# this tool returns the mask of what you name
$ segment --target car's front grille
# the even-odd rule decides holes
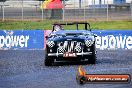
[[[62,41],[64,42],[59,42],[57,43],[58,47],[57,49],[58,53],[71,52],[79,52],[77,53],[82,52],[83,48],[83,43],[82,42],[72,41]]]

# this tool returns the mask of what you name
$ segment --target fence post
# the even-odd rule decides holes
[[[41,11],[42,11],[42,22],[43,20],[44,17],[43,16],[43,11],[44,13],[43,7]],[[43,3],[43,1],[41,1],[41,6]]]
[[[92,10],[93,13],[92,14],[94,15],[90,16],[94,18],[97,17],[93,14],[97,14],[94,12],[96,12],[95,5],[95,0],[92,0],[92,8],[93,12]]]
[[[23,20],[23,0],[22,1],[22,22]]]
[[[3,6],[2,10],[3,14],[2,17],[3,15],[2,21],[6,20],[5,19],[5,14],[4,7],[4,3],[3,1]]]
[[[85,9],[86,5],[86,0],[84,2],[84,22],[86,19],[86,7]]]
[[[63,17],[62,19],[64,22],[65,18],[65,0],[63,0],[63,7],[64,5],[63,10]]]
[[[79,0],[79,7],[80,9],[82,5],[80,4],[82,4],[82,0]]]
[[[132,20],[132,0],[130,4],[131,16],[131,22]]]
[[[108,1],[108,0],[107,1],[107,22],[109,19],[108,20],[109,16],[109,13],[108,8],[109,10]]]
[[[77,19],[75,8],[76,10],[75,6],[75,2],[76,4],[75,0],[74,1],[74,13],[75,17],[74,15],[75,18],[72,18],[76,20],[76,17]],[[70,20],[71,20],[71,19],[70,18]]]

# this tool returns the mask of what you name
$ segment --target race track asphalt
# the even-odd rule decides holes
[[[132,82],[131,82],[128,84],[89,84],[81,85],[77,84],[76,79],[76,73],[79,65],[82,64],[88,74],[130,74],[132,77],[132,50],[98,50],[97,55],[97,63],[94,65],[87,64],[83,62],[73,63],[63,63],[65,62],[59,63],[55,63],[55,66],[50,67],[46,67],[44,64],[44,50],[0,50],[0,88],[132,88]]]

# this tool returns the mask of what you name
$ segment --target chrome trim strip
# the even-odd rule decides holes
[[[63,53],[48,53],[48,56],[63,56]],[[75,53],[78,55],[91,55],[93,53],[91,52],[83,52],[79,53]]]

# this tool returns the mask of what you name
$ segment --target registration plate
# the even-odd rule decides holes
[[[77,56],[76,53],[68,52],[67,52],[63,54],[63,57],[76,57]]]

